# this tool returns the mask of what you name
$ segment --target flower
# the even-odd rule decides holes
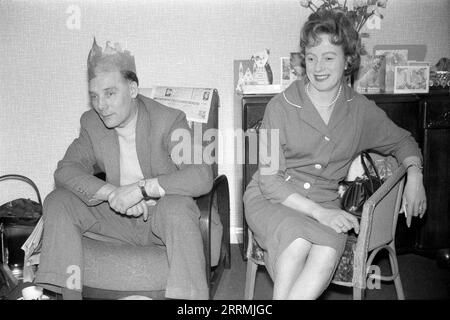
[[[364,7],[368,5],[368,0],[354,0],[354,4],[353,7],[356,8]]]
[[[387,0],[378,0],[377,2],[377,6],[384,8],[386,8],[387,4]]]
[[[308,8],[315,12],[322,10],[339,10],[344,12],[349,20],[353,23],[355,30],[359,33],[362,28],[370,17],[376,15],[383,19],[383,15],[380,13],[379,8],[386,8],[387,4],[387,0],[353,0],[353,4],[351,10],[347,4],[347,0],[342,4],[337,0],[319,0],[322,2],[317,1],[314,4],[313,0],[300,0],[300,5],[303,7]]]
[[[311,0],[300,0],[300,5],[306,8],[308,8],[310,6]]]

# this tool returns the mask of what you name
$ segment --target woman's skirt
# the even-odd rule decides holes
[[[249,186],[246,191],[244,196],[245,216],[247,222],[254,235],[255,239],[265,252],[264,256],[266,267],[273,280],[274,278],[276,261],[281,253],[295,240],[299,238],[305,239],[313,244],[331,247],[337,251],[336,267],[344,250],[347,237],[347,233],[338,233],[333,229],[320,223],[313,218],[285,206],[280,203],[273,203],[266,199],[261,193],[258,186]],[[338,200],[332,202],[320,203],[321,206],[328,208],[340,208]]]

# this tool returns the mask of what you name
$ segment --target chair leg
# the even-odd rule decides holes
[[[230,243],[228,243],[226,247],[225,254],[225,260],[224,265],[225,269],[230,269],[231,267],[231,256]]]
[[[258,265],[251,260],[252,259],[247,259],[247,265],[245,289],[244,298],[246,300],[253,300],[254,294],[256,276]]]
[[[365,290],[360,288],[353,287],[353,300],[362,300],[365,292]]]
[[[395,249],[393,249],[394,245],[390,245],[390,246],[392,250],[388,250],[389,254],[389,258],[392,272],[393,275],[396,275],[394,279],[394,283],[397,295],[398,300],[405,300],[405,297],[401,281],[399,269]]]
[[[224,234],[222,240],[222,246],[221,250],[223,251],[224,255],[224,268],[226,269],[230,269],[231,267],[231,247],[230,238],[229,234],[228,235]],[[226,230],[224,227],[224,231],[227,232]],[[228,234],[229,232],[229,228],[228,230]]]

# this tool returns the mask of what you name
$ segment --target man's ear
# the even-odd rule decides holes
[[[139,92],[138,86],[136,82],[134,81],[129,81],[129,85],[130,95],[132,99],[136,98]]]

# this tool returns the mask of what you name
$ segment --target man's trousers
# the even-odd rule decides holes
[[[205,258],[199,224],[200,211],[192,198],[183,196],[169,195],[160,199],[155,206],[149,206],[149,218],[145,223],[142,217],[129,217],[113,211],[107,201],[98,205],[89,207],[72,192],[61,188],[50,193],[45,200],[43,209],[44,220],[43,244],[39,267],[36,277],[36,283],[56,292],[61,292],[61,288],[66,286],[70,272],[76,266],[83,270],[83,253],[82,240],[83,236],[94,238],[97,234],[107,241],[125,243],[138,246],[144,246],[152,244],[166,246],[169,268],[166,290],[166,297],[178,299],[208,299],[209,295],[206,279]]]

